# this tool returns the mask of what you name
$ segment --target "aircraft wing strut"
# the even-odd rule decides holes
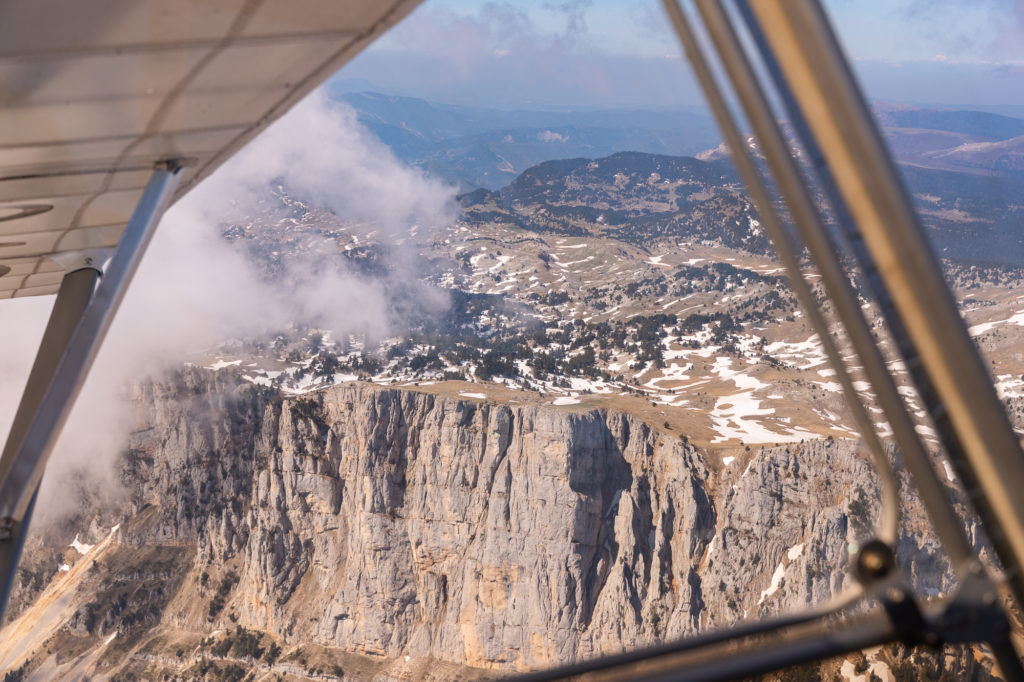
[[[417,0],[114,0],[11,0],[0,7],[0,299],[57,294],[51,317],[0,461],[0,612],[2,616],[46,462],[163,211],[343,65],[415,8]]]

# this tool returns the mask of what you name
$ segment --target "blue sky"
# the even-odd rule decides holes
[[[443,101],[504,106],[663,106],[700,105],[700,100],[657,0],[531,0],[512,3],[468,0],[427,0],[409,18],[339,73],[335,81],[348,88],[371,87],[382,91]],[[828,12],[872,99],[949,105],[1024,106],[1024,0],[824,0]]]
[[[1020,31],[1024,15],[1024,3],[1013,0],[824,0],[826,8],[855,58],[888,61],[928,61],[939,55],[969,61],[1024,60],[1024,41]],[[675,46],[667,32],[651,28],[653,24],[663,22],[660,3],[641,0],[596,0],[585,2],[558,0],[521,0],[512,4],[531,19],[539,31],[565,32],[567,19],[575,15],[583,19],[589,35],[607,50],[617,53],[652,56]],[[444,9],[463,15],[478,14],[486,5],[502,5],[476,0],[427,0],[420,11]]]

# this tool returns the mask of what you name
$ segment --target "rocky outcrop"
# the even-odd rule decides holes
[[[214,623],[230,615],[247,627],[273,632],[290,641],[306,641],[391,658],[408,655],[480,666],[523,669],[621,649],[824,600],[845,585],[848,545],[870,528],[877,493],[874,475],[852,442],[818,442],[748,451],[727,466],[709,467],[705,453],[630,416],[606,411],[581,412],[456,400],[430,394],[351,383],[290,400],[220,375],[189,368],[172,381],[148,386],[137,395],[148,422],[133,438],[129,487],[140,491],[136,505],[155,504],[161,517],[129,542],[193,542],[198,549],[193,573],[215,576],[206,587],[195,585],[201,601],[212,599],[217,577],[229,567],[239,575]],[[175,623],[207,628],[211,611],[195,606],[195,594],[186,590],[170,607]],[[943,570],[922,572],[939,589]]]
[[[294,638],[390,657],[409,655],[487,666],[527,667],[612,650],[657,637],[674,619],[682,629],[698,627],[704,608],[698,563],[715,531],[716,511],[707,491],[709,472],[699,452],[676,437],[664,437],[630,416],[597,412],[582,413],[451,400],[430,394],[348,385],[292,400],[276,400],[256,387],[190,392],[201,373],[190,369],[175,386],[155,385],[140,396],[153,422],[136,434],[131,479],[143,500],[160,508],[162,520],[133,541],[190,540],[198,544],[196,573],[236,564],[240,579],[229,604],[241,623]],[[238,419],[209,419],[227,405]],[[166,400],[181,391],[186,400]]]
[[[818,441],[730,453],[730,459],[700,451],[678,436],[621,413],[486,403],[350,383],[292,399],[239,380],[230,373],[187,368],[170,379],[136,388],[139,426],[132,437],[122,476],[134,499],[117,538],[126,547],[176,546],[189,563],[176,594],[162,607],[162,624],[197,633],[238,626],[270,634],[286,644],[311,643],[372,657],[428,659],[481,668],[527,669],[618,650],[824,601],[850,583],[846,568],[850,544],[869,535],[878,500],[875,475],[852,441]],[[909,500],[901,545],[911,577],[928,592],[946,588],[947,571],[918,506]],[[89,614],[81,614],[73,626],[91,632]],[[119,627],[105,617],[103,633]]]

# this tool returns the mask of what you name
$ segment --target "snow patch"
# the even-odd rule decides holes
[[[784,564],[780,562],[772,576],[769,587],[762,591],[758,603],[760,605],[769,597],[775,593],[780,588],[782,579],[784,578],[785,570]]]
[[[996,377],[997,380],[995,384],[999,398],[1004,399],[1010,397],[1024,397],[1024,379],[1011,374],[1003,374]]]
[[[812,335],[806,341],[795,343],[789,343],[780,341],[767,345],[764,350],[775,358],[786,362],[799,369],[809,369],[824,364],[827,360],[824,354],[823,349],[816,335]]]
[[[82,555],[86,554],[93,549],[95,545],[84,544],[79,541],[79,536],[77,533],[73,541],[69,546],[73,548],[77,551]]]
[[[207,369],[217,371],[224,368],[232,366],[237,366],[241,364],[242,360],[238,359],[240,360],[230,361],[219,360],[212,365],[208,366],[207,365]]]
[[[779,590],[785,574],[786,569],[788,565],[800,557],[803,552],[805,543],[800,543],[790,548],[787,553],[787,557],[788,561],[780,563],[773,574],[769,587],[762,591],[758,603],[760,606],[769,597]]]
[[[1020,326],[1024,326],[1024,311],[1018,311],[1016,314],[1004,320],[999,320],[980,324],[969,327],[968,332],[971,337],[980,336],[998,325],[1009,324]]]

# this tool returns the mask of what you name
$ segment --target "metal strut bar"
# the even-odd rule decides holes
[[[783,73],[833,173],[840,190],[855,219],[909,335],[962,443],[971,475],[964,483],[977,481],[978,489],[969,491],[1007,575],[1017,606],[1024,606],[1024,496],[1024,454],[1001,405],[986,368],[967,330],[866,104],[856,84],[830,26],[819,5],[811,0],[760,0],[751,6],[769,41]]]
[[[783,105],[788,119],[806,154],[809,166],[813,169],[849,251],[853,254],[867,289],[877,305],[900,357],[930,417],[945,451],[967,489],[977,493],[978,485],[966,464],[963,447],[950,421],[946,409],[922,365],[921,360],[882,280],[874,260],[868,250],[817,143],[785,79],[763,32],[752,12],[748,0],[735,0],[736,6],[759,53],[767,73],[775,85],[775,91]]]
[[[766,672],[798,663],[825,658],[896,641],[898,633],[883,610],[876,610],[864,615],[856,616],[840,630],[831,614],[817,614],[807,619],[786,617],[745,624],[683,639],[672,643],[576,663],[510,678],[516,682],[551,682],[570,679],[593,680],[708,680],[727,680]]]
[[[874,390],[879,404],[893,429],[894,437],[944,547],[959,570],[965,562],[975,561],[974,554],[942,484],[938,478],[880,351],[860,308],[859,303],[792,157],[781,130],[773,117],[765,95],[722,6],[717,2],[697,0],[697,6],[756,135],[773,176],[790,209],[794,226],[805,244],[824,282],[836,312]]]
[[[821,660],[880,645],[902,643],[909,646],[955,644],[983,640],[1004,645],[995,650],[1005,680],[1017,682],[1023,678],[1019,662],[1012,655],[999,656],[1011,651],[1008,644],[1009,628],[990,582],[980,575],[980,580],[965,580],[956,596],[919,607],[891,558],[885,573],[865,577],[865,586],[881,605],[861,614],[819,615],[809,620],[787,623],[785,618],[749,624],[683,639],[670,644],[581,662],[511,678],[515,682],[554,682],[558,680],[597,682],[620,680],[711,682],[744,678],[803,663]]]
[[[961,580],[972,574],[975,580],[987,580],[965,535],[962,526],[921,442],[860,309],[827,231],[821,222],[811,197],[791,156],[788,147],[726,13],[718,3],[707,0],[696,0],[697,5],[756,134],[771,170],[791,210],[796,228],[808,246],[844,325],[894,431],[894,435],[935,527]],[[1018,659],[1007,639],[990,643],[1005,672],[1019,680],[1024,674]]]
[[[91,265],[65,276],[13,427],[0,462],[0,619],[6,606],[22,544],[29,524],[37,492],[49,457],[148,244],[180,178],[181,163],[174,160],[159,164],[148,182],[128,223],[110,263],[94,293],[91,286],[99,275],[97,268]]]
[[[550,682],[567,679],[594,682],[628,679],[649,682],[675,680],[713,682],[767,673],[777,669],[836,656],[869,647],[898,642],[910,646],[952,644],[986,641],[992,646],[1005,680],[1015,682],[1024,679],[1024,673],[1009,644],[1009,627],[994,587],[981,570],[970,571],[953,597],[919,606],[897,565],[890,546],[877,540],[865,543],[853,567],[853,573],[868,595],[881,605],[861,614],[821,611],[767,619],[677,640],[666,644],[580,662],[514,677],[515,682]]]
[[[754,43],[799,141],[826,197],[847,247],[853,255],[867,289],[877,304],[899,354],[935,427],[946,453],[967,489],[976,492],[979,487],[966,464],[964,451],[943,404],[923,367],[903,322],[895,310],[890,296],[831,172],[802,112],[799,107],[759,24],[752,12],[748,0],[735,0],[735,4]],[[983,585],[991,589],[991,578],[973,554],[967,557],[950,556],[964,593]],[[988,639],[994,655],[1005,675],[1013,673],[1018,680],[1024,674],[1017,653],[1009,639]],[[999,620],[1006,622],[1005,612]],[[933,517],[933,524],[941,522]]]
[[[89,264],[68,272],[64,275],[20,403],[11,426],[0,462],[0,471],[6,473],[10,468],[36,413],[78,322],[92,297],[96,283],[100,276],[99,264]],[[25,537],[28,523],[38,490],[38,486],[32,490],[33,498],[24,519],[16,520],[10,517],[0,520],[0,569],[3,581],[0,585],[0,616],[4,611]]]
[[[797,256],[797,250],[775,211],[767,189],[727,107],[725,100],[686,16],[677,0],[665,0],[664,5],[718,123],[727,144],[732,152],[732,159],[749,192],[765,230],[771,238],[780,259],[787,271],[791,285],[836,374],[865,443],[871,455],[871,460],[880,480],[883,506],[878,536],[891,545],[896,542],[898,525],[898,490],[883,445],[874,429],[873,422],[862,403],[829,329],[828,324],[802,272]]]

